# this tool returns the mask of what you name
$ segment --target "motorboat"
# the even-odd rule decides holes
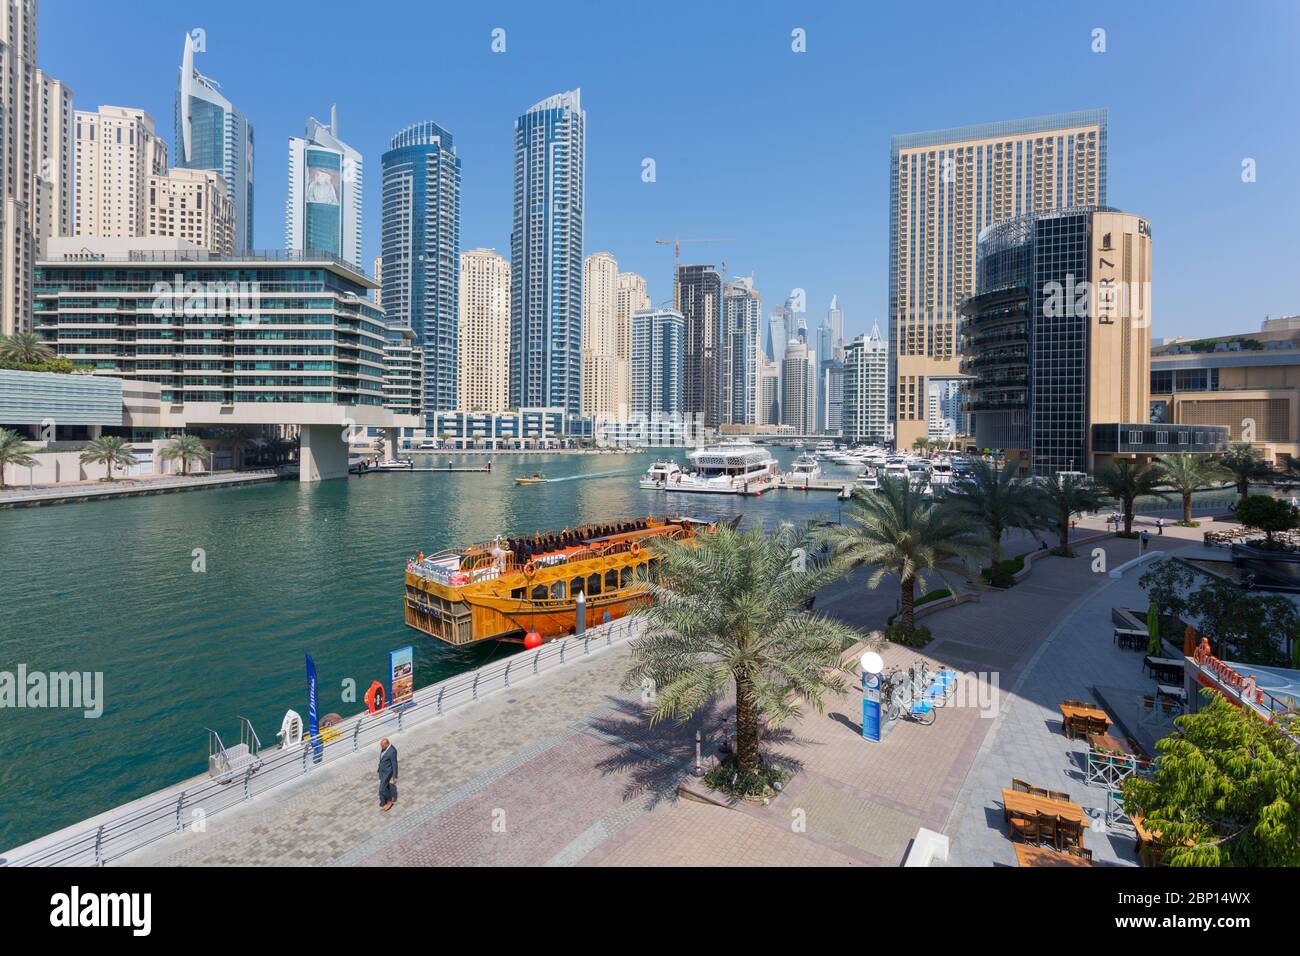
[[[671,481],[681,474],[682,470],[680,466],[676,461],[668,460],[656,460],[638,482],[641,489],[662,489]]]
[[[547,480],[543,474],[539,473],[535,473],[530,476],[516,478],[514,482],[518,485],[531,485],[543,483]]]
[[[820,465],[816,457],[812,455],[805,454],[797,457],[792,461],[790,477],[798,481],[806,482],[816,478],[820,475],[821,471]]]
[[[856,487],[866,491],[879,491],[880,483],[873,469],[864,469],[857,477],[855,481]]]

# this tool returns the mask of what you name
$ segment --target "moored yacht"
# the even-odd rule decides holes
[[[820,475],[821,469],[817,458],[812,455],[805,454],[796,457],[792,463],[789,477],[799,481],[805,482],[816,478]]]
[[[775,487],[779,477],[779,464],[768,450],[755,445],[725,443],[695,451],[689,456],[691,469],[681,473],[665,485],[666,491],[755,495]]]
[[[649,468],[640,480],[639,485],[642,489],[662,489],[683,472],[677,462],[670,460],[656,460]]]

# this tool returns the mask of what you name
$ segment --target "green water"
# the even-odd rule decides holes
[[[69,710],[0,709],[0,848],[8,848],[206,770],[207,726],[237,741],[237,714],[250,718],[265,743],[272,743],[287,708],[306,714],[304,653],[312,653],[318,669],[321,713],[355,714],[363,705],[341,700],[344,679],[355,680],[358,698],[374,679],[386,680],[387,651],[412,643],[416,649],[416,686],[426,685],[510,651],[494,645],[457,652],[403,625],[402,570],[409,554],[516,533],[667,511],[744,515],[746,522],[835,516],[838,502],[830,492],[771,492],[759,498],[672,494],[638,489],[637,478],[656,455],[502,455],[490,474],[378,474],[309,486],[293,482],[0,512],[0,671],[103,671],[105,713],[97,720]],[[538,471],[563,481],[517,488],[512,479]],[[192,571],[195,548],[205,551],[206,573]],[[849,478],[851,470],[828,468],[827,474]]]

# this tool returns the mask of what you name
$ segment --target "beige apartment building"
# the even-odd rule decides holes
[[[9,334],[30,329],[32,316],[32,283],[35,254],[32,227],[34,182],[40,167],[34,168],[34,107],[37,54],[37,12],[35,0],[6,0],[4,16],[0,16],[0,167],[3,201],[0,211],[0,333]]]
[[[165,173],[149,175],[146,184],[146,236],[153,236],[184,239],[219,255],[233,255],[235,235],[235,208],[228,195],[224,180],[216,171],[178,168]]]
[[[72,89],[37,68],[34,83],[34,111],[36,122],[32,138],[34,153],[32,165],[34,177],[32,201],[32,231],[38,254],[43,252],[43,244],[50,238],[71,236],[73,217],[73,172],[75,157],[75,114]]]
[[[491,249],[479,248],[463,252],[460,259],[458,375],[458,405],[463,410],[497,412],[509,408],[510,294],[510,263]]]
[[[597,252],[584,259],[583,314],[581,334],[582,363],[581,384],[581,413],[586,416],[619,416],[617,385],[627,373],[620,374],[617,347],[616,307],[618,276],[617,262],[610,252]]]
[[[1106,205],[1107,111],[1093,110],[896,136],[891,141],[889,292],[891,413],[898,448],[908,448],[927,433],[928,388],[932,380],[959,378],[959,315],[963,302],[976,292],[976,241],[985,227],[1016,217],[1070,207]]]
[[[149,209],[148,189],[151,178],[167,174],[167,145],[157,134],[153,118],[143,110],[113,106],[101,106],[97,112],[76,110],[76,127],[74,236],[94,238],[132,238],[148,236]]]
[[[651,309],[651,305],[645,277],[633,272],[618,272],[615,295],[615,348],[619,363],[616,369],[614,389],[616,407],[620,409],[631,409],[631,377],[632,317],[637,312]]]

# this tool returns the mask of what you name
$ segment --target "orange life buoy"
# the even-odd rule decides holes
[[[386,704],[386,696],[383,684],[376,680],[374,680],[365,694],[365,702],[369,713],[374,714],[383,710]]]
[[[633,557],[637,557],[640,553],[641,547],[639,543],[634,541],[631,545],[629,549],[629,554]]]
[[[537,568],[534,562],[530,561],[524,566],[523,572],[527,578],[531,578],[535,576]]]

